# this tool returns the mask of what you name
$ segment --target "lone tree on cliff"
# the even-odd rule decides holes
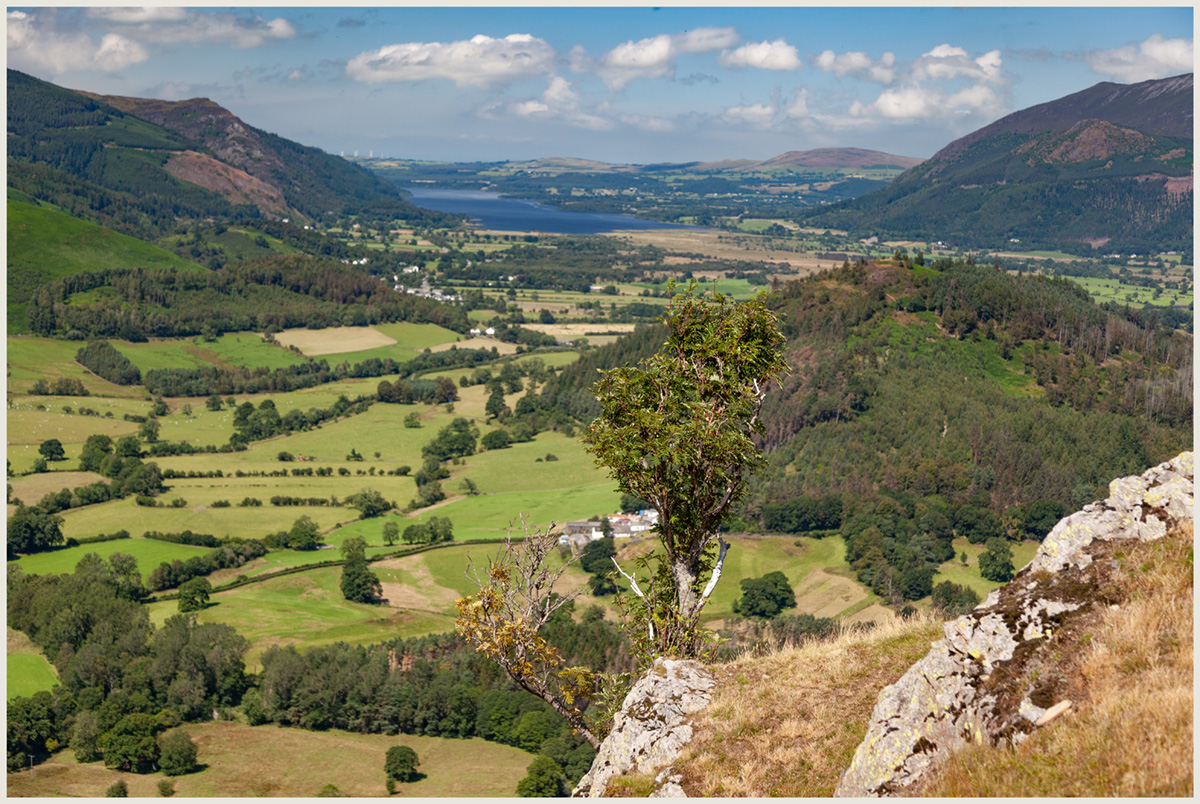
[[[716,531],[727,509],[742,496],[747,475],[764,462],[751,437],[760,430],[759,413],[767,385],[787,368],[781,353],[783,341],[776,318],[767,308],[765,292],[742,304],[720,294],[695,295],[695,284],[673,298],[665,318],[670,333],[660,352],[637,366],[609,370],[593,389],[603,406],[585,439],[598,462],[611,470],[621,490],[651,504],[659,513],[658,531],[666,551],[643,592],[632,576],[631,637],[642,662],[658,655],[697,656],[709,641],[697,626],[699,615],[718,581],[728,546]],[[594,747],[600,742],[582,714],[588,699],[603,693],[604,678],[587,668],[567,667],[560,653],[537,632],[579,592],[560,597],[551,591],[571,560],[551,571],[544,561],[558,540],[552,531],[532,530],[523,522],[525,539],[508,539],[501,553],[490,561],[484,578],[473,565],[468,572],[481,591],[458,601],[457,631],[483,653],[501,665],[520,686],[547,701]]]
[[[647,501],[659,514],[657,531],[666,551],[645,592],[627,575],[637,600],[631,610],[638,633],[644,626],[651,654],[698,655],[706,641],[697,627],[699,615],[719,579],[728,544],[716,532],[729,507],[744,495],[747,476],[765,463],[751,436],[762,431],[759,415],[767,385],[786,370],[777,316],[767,309],[765,291],[740,304],[724,294],[695,295],[695,284],[673,298],[665,317],[669,336],[658,353],[634,367],[626,366],[606,372],[593,388],[603,410],[583,437],[598,463],[609,469],[621,491]]]

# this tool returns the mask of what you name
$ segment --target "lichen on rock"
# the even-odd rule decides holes
[[[688,717],[708,705],[715,682],[711,674],[698,662],[687,660],[669,660],[660,658],[629,692],[614,719],[612,730],[601,745],[590,770],[579,782],[571,795],[579,797],[603,797],[610,780],[625,774],[657,774],[665,786],[659,795],[676,796],[683,792],[663,771],[676,759],[681,748],[691,740],[692,730],[686,721]]]
[[[1032,562],[1007,585],[993,592],[972,612],[944,625],[945,638],[933,643],[928,654],[880,694],[865,737],[835,790],[837,796],[884,796],[912,786],[956,750],[968,744],[1016,744],[1039,725],[1070,707],[1069,702],[1053,700],[1055,690],[1041,682],[1032,683],[1026,669],[1046,660],[1041,649],[1095,607],[1114,603],[1108,597],[1112,576],[1119,564],[1118,544],[1122,541],[1151,541],[1165,536],[1172,527],[1193,517],[1193,453],[1185,453],[1140,475],[1112,481],[1109,497],[1061,520],[1046,538]]]

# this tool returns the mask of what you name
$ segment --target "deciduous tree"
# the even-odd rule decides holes
[[[698,632],[698,617],[719,578],[727,546],[717,528],[731,505],[743,497],[747,476],[765,463],[752,437],[763,430],[758,416],[769,383],[786,370],[778,319],[766,306],[766,292],[742,303],[722,294],[698,295],[694,283],[673,298],[664,316],[669,336],[657,354],[637,365],[609,370],[593,388],[602,408],[584,438],[598,463],[608,468],[622,492],[644,499],[659,512],[658,534],[665,548],[665,561],[650,579],[651,589],[644,593],[633,583],[633,591],[641,599],[652,652],[697,655],[707,641]]]

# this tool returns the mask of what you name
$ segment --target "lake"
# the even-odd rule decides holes
[[[670,229],[689,229],[694,227],[643,220],[628,215],[564,211],[527,200],[503,197],[499,194],[485,191],[406,186],[402,188],[411,194],[410,199],[419,206],[438,211],[467,215],[485,229],[520,232],[540,232],[562,234],[596,234],[622,230]]]

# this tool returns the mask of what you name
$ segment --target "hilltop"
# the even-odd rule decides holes
[[[255,128],[211,101],[201,98],[175,102],[74,92],[11,69],[7,71],[8,105],[8,184],[34,199],[53,203],[75,215],[143,239],[158,237],[182,223],[206,220],[233,221],[290,218],[308,222],[357,210],[385,210],[392,216],[434,221],[451,220],[445,216],[422,211],[402,199],[393,186],[348,161]]]
[[[1191,254],[1193,177],[1192,74],[1124,86],[1105,82],[1067,97],[1018,111],[947,145],[927,161],[896,178],[887,188],[803,217],[809,225],[849,229],[861,236],[897,236],[943,241],[970,248],[998,248],[1017,242],[1023,251],[1032,248],[1100,249],[1123,252],[1171,248]]]

